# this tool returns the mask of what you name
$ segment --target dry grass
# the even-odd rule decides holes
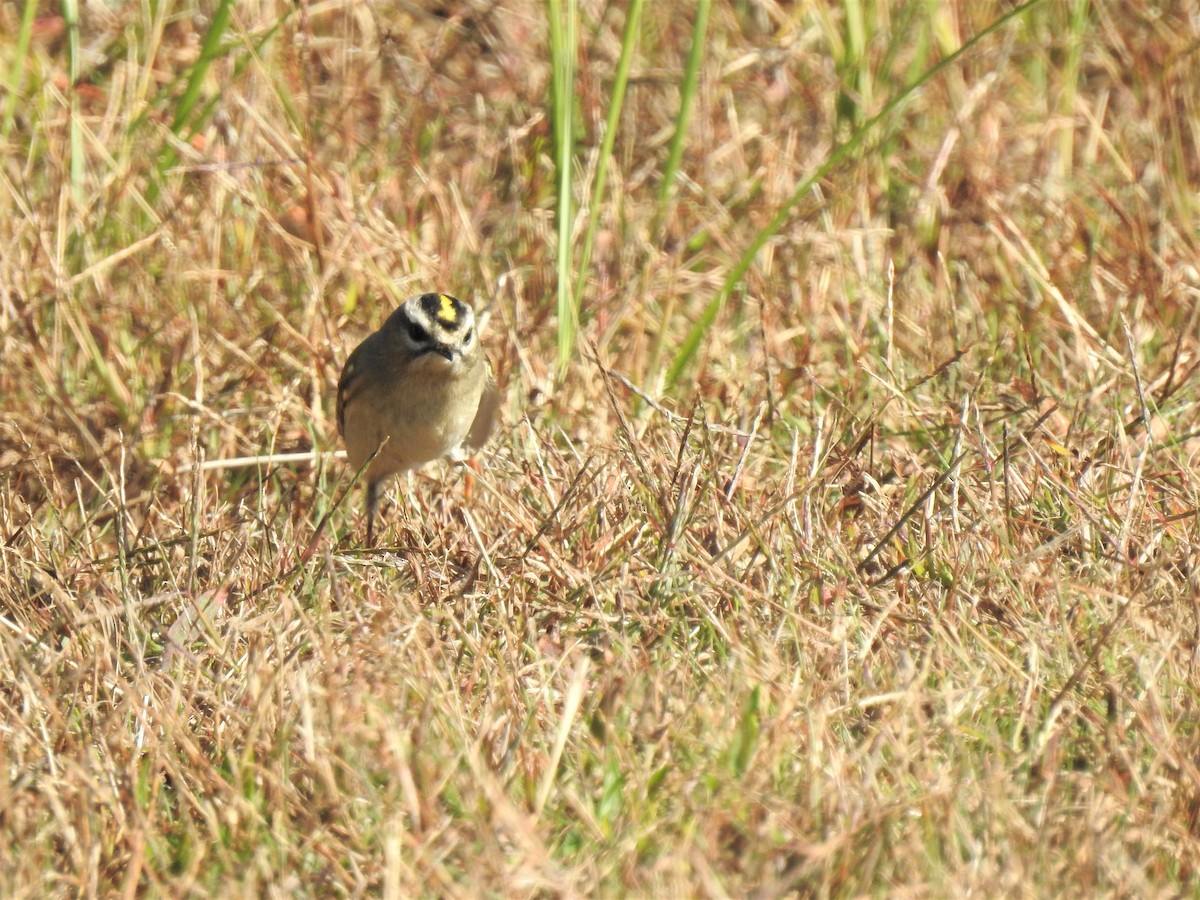
[[[545,7],[535,3],[303,4],[236,3],[206,70],[198,62],[213,10],[165,4],[87,4],[73,90],[63,20],[38,18],[27,55],[3,41],[0,71],[22,98],[6,123],[0,203],[0,830],[0,891],[5,895],[393,895],[1168,894],[1188,890],[1200,861],[1200,715],[1195,684],[1200,584],[1200,274],[1200,89],[1197,4],[1042,3],[918,91],[804,201],[766,246],[675,385],[664,378],[683,341],[747,246],[831,151],[920,74],[1009,9],[1005,3],[714,3],[678,186],[664,208],[659,180],[675,121],[692,24],[666,4],[647,4],[582,305],[578,353],[556,382],[555,199]],[[383,509],[386,548],[362,549],[361,497],[335,450],[332,389],[346,353],[403,295],[437,287],[493,306],[487,345],[505,390],[504,424],[470,489],[458,470],[435,466],[396,486]],[[576,202],[587,198],[623,25],[622,7],[587,1],[580,9]],[[318,461],[200,470],[198,462],[313,449]],[[16,36],[22,5],[7,4],[0,28]]]

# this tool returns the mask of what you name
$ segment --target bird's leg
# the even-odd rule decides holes
[[[464,479],[464,498],[470,502],[472,495],[472,489],[475,481],[475,477],[480,470],[480,464],[472,457],[464,461],[465,472]]]

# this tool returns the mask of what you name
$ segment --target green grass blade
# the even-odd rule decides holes
[[[810,176],[798,185],[788,200],[756,236],[730,271],[717,293],[688,332],[667,373],[666,382],[668,387],[674,385],[696,354],[701,343],[733,291],[742,280],[762,248],[788,220],[794,208],[811,189],[832,170],[861,149],[869,137],[922,87],[947,69],[955,65],[980,43],[1015,19],[1041,4],[1044,0],[1029,0],[1006,13],[963,44],[960,48],[937,63],[922,74],[912,84],[853,132],[847,140],[833,150],[826,161]]]
[[[734,733],[729,753],[729,767],[732,774],[738,778],[744,777],[749,769],[754,756],[761,730],[762,685],[755,685],[744,703],[741,716]]]
[[[63,0],[62,9],[66,27],[68,64],[68,86],[70,110],[69,140],[70,150],[70,179],[73,199],[78,203],[82,203],[85,164],[82,131],[78,98],[76,87],[79,75],[80,57],[78,6],[76,0]]]
[[[577,7],[575,1],[549,0],[551,58],[552,64],[551,97],[555,151],[557,200],[556,205],[557,229],[556,254],[558,333],[558,369],[560,376],[570,359],[574,347],[578,316],[576,298],[572,290],[572,253],[573,207],[571,194],[573,145],[573,102],[577,23]]]
[[[228,50],[224,37],[230,23],[234,4],[232,0],[221,0],[213,14],[209,27],[205,35],[198,58],[189,71],[186,85],[172,115],[171,130],[174,135],[182,135],[185,129],[204,119],[203,115],[199,116],[193,115],[202,94],[205,78],[213,62],[223,56]],[[158,178],[148,187],[147,198],[152,202],[156,198],[161,177],[178,161],[178,155],[172,144],[168,143],[163,146],[156,168]],[[205,112],[213,107],[211,102],[201,109]]]
[[[1067,123],[1075,116],[1084,45],[1091,5],[1090,0],[1073,0],[1070,10],[1070,29],[1066,37],[1067,48],[1062,74],[1062,88],[1056,105],[1058,114]],[[1058,131],[1058,150],[1055,173],[1061,186],[1069,178],[1074,158],[1074,147],[1075,129],[1061,127]]]
[[[202,92],[204,80],[212,63],[226,52],[224,37],[232,15],[233,0],[221,0],[213,16],[203,42],[199,56],[190,70],[186,87],[176,107],[172,122],[171,129],[176,135],[180,134],[188,123]]]
[[[588,225],[580,254],[574,291],[577,298],[581,296],[590,262],[595,236],[600,219],[599,212],[605,189],[608,168],[614,146],[627,86],[629,73],[640,27],[643,0],[631,0],[626,16],[622,37],[621,52],[609,100],[609,106],[588,213]]]
[[[23,79],[37,6],[36,0],[26,0],[22,18],[18,33],[14,56],[8,81],[9,85],[8,95],[5,99],[2,125],[0,123],[0,140],[6,139],[10,131],[14,119],[17,100],[20,95],[23,84]]]
[[[676,177],[682,158],[683,146],[698,84],[700,63],[703,57],[710,6],[710,0],[698,0],[691,47],[681,88],[680,106],[666,164],[664,168],[660,197],[660,215],[665,215],[666,206],[673,194]]]
[[[859,0],[847,0],[844,4],[844,35],[840,46],[844,49],[837,66],[841,71],[843,86],[839,94],[837,106],[838,115],[852,125],[858,125],[872,105],[872,74],[867,49],[867,20],[869,15]]]

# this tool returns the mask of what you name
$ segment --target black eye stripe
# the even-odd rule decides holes
[[[406,342],[422,353],[431,351],[441,346],[465,348],[477,342],[474,318],[470,307],[458,299],[446,294],[436,294],[428,293],[411,298],[395,310],[389,321],[394,333],[403,334]]]

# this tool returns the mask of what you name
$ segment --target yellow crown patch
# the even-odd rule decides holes
[[[440,305],[435,318],[447,326],[452,326],[457,324],[459,317],[457,306],[457,301],[449,295],[445,294],[439,294]]]

